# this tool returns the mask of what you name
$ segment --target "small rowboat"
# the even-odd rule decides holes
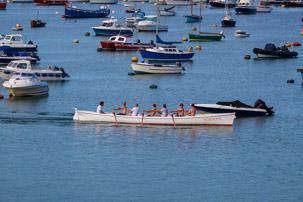
[[[136,7],[136,4],[124,4],[124,7]]]
[[[117,115],[110,113],[100,114],[96,112],[79,110],[76,108],[74,108],[75,112],[73,119],[74,121],[93,122],[115,123],[118,124],[130,124],[163,125],[217,125],[232,126],[235,117],[235,113],[213,114],[198,114],[195,116],[187,116],[179,117],[169,116],[165,117],[151,116],[144,116],[140,115],[136,116],[124,115]]]

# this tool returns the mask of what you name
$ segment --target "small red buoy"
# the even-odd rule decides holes
[[[301,46],[301,43],[297,42],[293,42],[292,45],[293,46]]]
[[[207,6],[204,6],[204,8],[207,8]]]
[[[61,18],[65,18],[65,15],[62,15]]]
[[[1,93],[0,95],[0,99],[3,99],[4,97]]]

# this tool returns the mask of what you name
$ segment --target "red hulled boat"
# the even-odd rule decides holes
[[[0,9],[5,9],[6,8],[7,4],[6,0],[0,0]]]
[[[123,36],[118,35],[110,37],[108,41],[102,41],[100,42],[102,47],[102,49],[107,50],[126,51],[139,50],[137,49],[144,48],[152,48],[154,44],[153,41],[150,41],[150,43],[141,43],[139,39],[135,40],[131,37],[127,36]]]
[[[68,1],[66,0],[65,1],[59,0],[34,0],[34,3],[38,4],[53,5],[64,5],[68,4]]]

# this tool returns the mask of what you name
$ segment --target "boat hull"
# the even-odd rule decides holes
[[[153,31],[155,32],[157,28],[156,23],[152,24],[135,24],[136,28],[140,31]],[[158,30],[159,31],[168,31],[168,25],[159,25]]]
[[[33,27],[44,27],[46,24],[46,22],[43,22],[39,20],[38,21],[34,20],[31,20],[30,24],[32,28]]]
[[[122,43],[107,41],[100,41],[101,45],[104,50],[108,50],[125,51],[135,51],[140,49],[141,48],[152,48],[153,46],[152,44],[144,43]]]
[[[241,14],[256,14],[257,9],[253,7],[235,7],[235,9],[236,13]]]
[[[116,35],[120,35],[131,36],[133,35],[133,31],[129,29],[117,29],[119,28],[115,29],[116,28],[109,29],[105,29],[101,28],[93,27],[93,31],[94,30],[96,35],[112,36]]]
[[[73,8],[65,7],[65,17],[68,18],[94,18],[105,17],[110,14],[110,10],[86,10]]]
[[[46,85],[34,85],[23,87],[11,87],[6,85],[2,85],[9,91],[10,95],[18,97],[25,96],[35,96],[48,94],[49,90],[48,86]]]
[[[234,113],[227,114],[206,114],[208,115],[199,114],[195,116],[174,117],[170,117],[144,116],[142,119],[142,115],[135,116],[123,115],[113,115],[112,113],[100,114],[95,112],[78,110],[75,107],[75,113],[73,119],[74,121],[93,122],[115,123],[118,124],[131,124],[154,125],[167,125],[172,126],[177,125],[193,125],[191,126],[200,125],[217,125],[232,126],[234,119]]]
[[[198,22],[202,21],[202,17],[195,15],[186,15],[185,18],[186,18],[186,22],[192,23],[193,22]]]
[[[144,60],[155,61],[183,61],[190,60],[194,55],[194,53],[193,52],[181,54],[175,54],[171,53],[169,54],[153,52],[145,50],[139,50],[139,51],[141,55]]]
[[[64,79],[65,77],[61,71],[44,70],[39,70],[28,72],[30,71],[19,72],[21,71],[15,71],[3,68],[1,69],[0,70],[0,76],[2,79],[3,80],[9,80],[13,74],[13,73],[17,72],[25,76],[27,75],[30,76],[31,74],[35,74],[39,80],[44,81],[56,81]]]
[[[66,0],[67,1],[58,0],[34,0],[34,3],[39,4],[54,5],[65,5],[69,2]]]
[[[283,1],[283,5],[286,7],[303,7],[303,2],[298,2],[287,0],[285,1]]]
[[[209,3],[212,7],[219,8],[225,8],[225,2],[211,1]],[[237,6],[237,4],[232,2],[229,2],[228,4],[228,8],[233,8]]]
[[[157,64],[139,63],[131,63],[133,71],[137,74],[181,74],[184,69],[181,65],[161,65]]]
[[[28,57],[8,57],[0,56],[0,64],[7,64],[14,60],[27,60],[31,62],[32,63],[37,63],[38,59],[34,57],[26,56]]]
[[[272,7],[268,6],[256,6],[256,10],[257,8],[256,12],[259,13],[269,13],[274,9]]]
[[[235,116],[238,117],[250,117],[261,116],[265,116],[267,112],[265,109],[251,108],[239,108],[226,106],[214,104],[195,104],[195,108],[199,111],[203,113],[235,113]]]
[[[253,51],[258,57],[263,58],[288,58],[295,57],[299,54],[296,52],[289,52],[273,51],[268,51],[263,49],[255,48],[254,47]]]
[[[119,1],[117,0],[90,0],[90,3],[93,4],[115,4]]]
[[[222,19],[221,22],[222,27],[235,27],[236,23],[236,22],[237,21],[233,20]]]
[[[189,40],[192,41],[220,41],[223,35],[221,34],[217,34],[205,35],[201,35],[189,34]]]
[[[6,0],[5,2],[0,2],[0,9],[6,9],[7,5],[7,4]]]

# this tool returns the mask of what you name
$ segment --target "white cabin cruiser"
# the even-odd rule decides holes
[[[3,85],[9,92],[11,96],[28,96],[41,95],[48,94],[49,90],[47,83],[48,82],[41,82],[37,77],[35,74],[28,74],[24,76],[20,73],[14,73],[14,74],[9,80],[4,82]]]
[[[32,69],[30,61],[24,60],[15,60],[11,62],[5,67],[0,67],[0,77],[4,80],[9,80],[10,78],[13,74],[15,72],[22,74],[24,76],[34,74],[41,80],[44,81],[48,81],[61,80],[69,76],[64,70],[63,68],[53,67],[49,66],[48,68],[44,69]]]
[[[23,36],[20,34],[8,34],[10,35],[6,35],[1,38],[0,39],[0,50],[3,46],[7,46],[10,47],[11,51],[22,52],[37,52],[37,45],[34,45],[31,40],[27,45],[25,41],[24,43]]]
[[[139,31],[156,31],[157,29],[157,16],[155,15],[148,15],[150,16],[145,16],[142,20],[134,24]],[[158,27],[158,31],[168,31],[168,25],[164,24],[159,24]]]

